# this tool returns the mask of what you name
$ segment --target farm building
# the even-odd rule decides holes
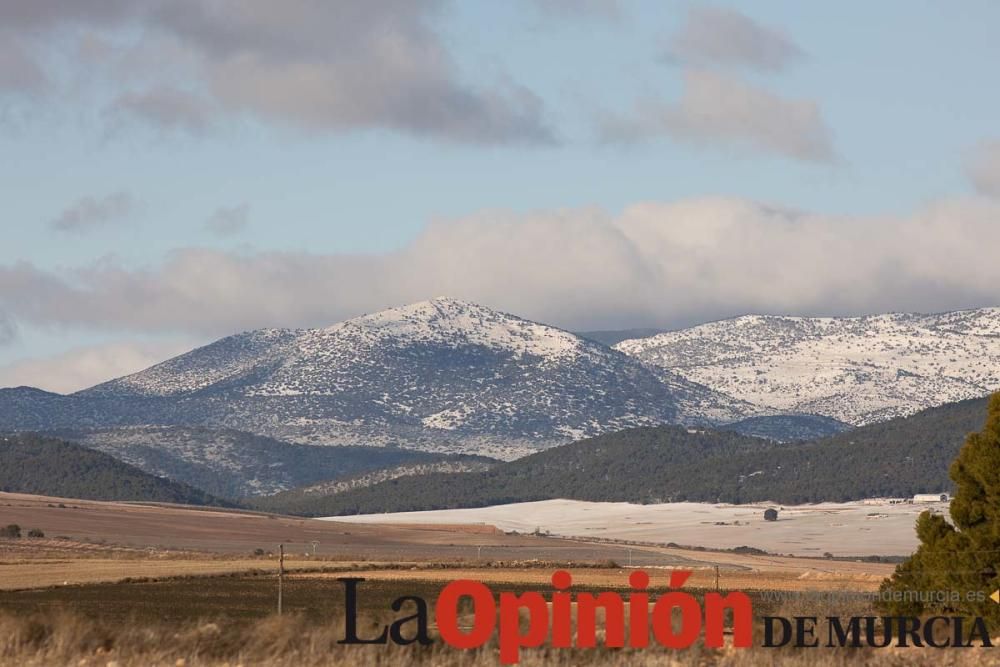
[[[948,502],[949,498],[948,493],[937,493],[935,494],[917,494],[913,496],[913,502],[916,503],[943,502]]]

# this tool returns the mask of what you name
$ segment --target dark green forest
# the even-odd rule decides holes
[[[876,496],[905,497],[921,492],[952,491],[948,469],[968,433],[982,427],[986,399],[974,399],[926,410],[910,417],[891,420],[810,442],[781,444],[724,431],[695,431],[675,426],[638,428],[605,435],[561,446],[477,473],[435,474],[402,478],[326,497],[300,497],[286,507],[270,509],[312,516],[469,507],[557,498],[646,503],[688,501],[737,503],[771,501],[785,504],[852,500]]]
[[[230,504],[191,486],[151,475],[107,455],[76,444],[33,434],[0,435],[0,491],[15,492],[93,500],[126,500],[204,505],[228,505]]]

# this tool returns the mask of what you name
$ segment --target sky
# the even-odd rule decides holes
[[[324,326],[368,312],[447,294],[574,330],[683,326],[742,314],[853,315],[894,311],[928,312],[1000,305],[1000,89],[998,85],[1000,5],[984,0],[953,4],[915,0],[860,3],[514,0],[510,2],[259,0],[0,0],[0,386],[28,385],[66,393],[136,370],[222,336],[251,328]]]

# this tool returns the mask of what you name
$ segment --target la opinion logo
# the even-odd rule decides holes
[[[706,593],[702,604],[693,595],[680,591],[692,572],[677,569],[670,574],[669,591],[652,600],[648,592],[649,576],[640,569],[629,574],[630,593],[627,603],[617,592],[571,594],[568,590],[572,584],[571,574],[560,569],[550,577],[554,591],[548,600],[539,592],[495,593],[481,581],[453,580],[439,593],[434,609],[439,635],[446,644],[461,649],[477,649],[496,637],[502,664],[518,664],[521,648],[540,647],[548,640],[552,648],[595,648],[597,644],[597,609],[604,610],[604,646],[611,648],[644,648],[650,645],[650,634],[662,647],[680,649],[691,647],[702,636],[706,647],[722,648],[726,613],[731,614],[732,647],[745,648],[752,646],[753,612],[750,598],[744,592]],[[925,620],[918,617],[796,617],[763,616],[763,648],[865,647],[878,648],[889,646],[944,648],[951,647],[992,646],[985,619],[936,616]],[[345,587],[345,637],[340,644],[430,644],[428,603],[419,596],[401,596],[391,603],[392,610],[398,613],[411,603],[415,612],[384,626],[377,636],[360,638],[357,627],[359,586],[365,578],[339,578]],[[462,599],[472,601],[471,625],[461,623]],[[674,625],[675,610],[679,611],[680,627]],[[825,621],[826,633],[817,632]],[[572,610],[576,604],[575,629]]]
[[[480,648],[496,636],[502,664],[519,663],[521,648],[542,646],[548,638],[553,648],[593,648],[597,646],[597,609],[604,609],[604,646],[644,648],[650,644],[650,633],[661,646],[678,649],[691,647],[703,634],[706,647],[723,647],[726,610],[732,613],[733,647],[749,647],[752,643],[752,606],[750,598],[743,592],[705,593],[703,607],[693,595],[679,590],[691,575],[690,571],[674,570],[670,578],[670,590],[656,598],[650,614],[649,575],[639,569],[628,576],[631,590],[627,604],[617,592],[572,594],[568,590],[572,584],[571,573],[561,570],[552,574],[551,581],[554,590],[549,601],[540,592],[501,592],[498,597],[482,582],[456,579],[445,586],[435,602],[435,619],[441,639],[448,645],[462,649]],[[428,607],[425,600],[416,596],[403,596],[391,602],[392,611],[399,612],[410,603],[416,611],[383,627],[379,636],[360,638],[357,629],[358,589],[364,578],[339,578],[345,587],[345,637],[341,644],[427,644],[433,643],[428,634]],[[464,629],[460,623],[460,602],[466,598],[473,602],[472,626]],[[675,629],[673,619],[675,609],[680,611],[680,627]],[[572,608],[576,603],[575,645]],[[522,615],[527,615],[526,629],[522,630]]]

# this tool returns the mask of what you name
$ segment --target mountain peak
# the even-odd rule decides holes
[[[371,315],[378,315],[383,314],[388,315],[396,313],[406,315],[432,317],[450,317],[464,313],[495,314],[499,315],[504,313],[488,306],[473,302],[447,296],[439,296],[434,298],[387,309]]]
[[[509,457],[544,443],[642,424],[661,423],[677,419],[679,402],[673,393],[689,389],[670,385],[629,357],[563,330],[450,297],[440,297],[357,317],[324,329],[280,330],[270,334],[251,332],[226,338],[136,374],[82,392],[76,397],[110,399],[133,410],[136,423],[222,424],[302,442],[357,444],[404,442],[431,448],[478,447],[496,441],[494,456]]]
[[[439,297],[357,317],[321,330],[306,334],[302,338],[314,340],[310,345],[324,345],[329,344],[319,339],[334,336],[348,336],[356,349],[383,344],[389,341],[428,344],[432,343],[452,347],[471,345],[546,358],[571,356],[595,346],[590,342],[562,329],[531,321],[478,304],[448,297]]]

